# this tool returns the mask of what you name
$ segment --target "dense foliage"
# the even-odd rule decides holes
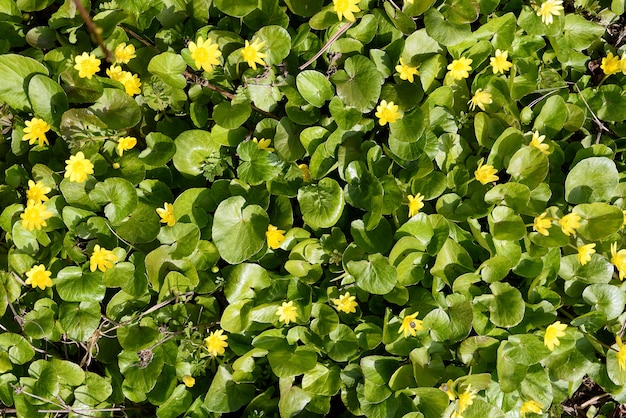
[[[585,378],[607,393],[583,408],[609,415],[626,397],[626,351],[621,341],[626,325],[626,273],[624,151],[626,147],[626,48],[624,44],[624,0],[555,0],[147,0],[0,0],[0,234],[0,412],[25,417],[65,414],[73,416],[281,416],[454,417],[459,418],[559,416]]]

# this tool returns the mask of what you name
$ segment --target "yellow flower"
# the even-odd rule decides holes
[[[481,184],[485,185],[485,184],[497,181],[499,178],[496,174],[498,171],[491,165],[483,165],[483,160],[480,160],[477,168],[475,172],[475,179],[479,181]]]
[[[245,43],[244,47],[241,53],[243,58],[248,64],[252,68],[255,70],[257,69],[257,63],[263,66],[267,65],[263,59],[267,56],[265,53],[259,52],[264,45],[266,41],[260,42],[257,38],[251,45],[247,39]]]
[[[69,178],[70,182],[76,182],[80,183],[86,181],[89,174],[93,174],[93,170],[94,166],[92,162],[88,159],[86,159],[82,151],[79,151],[76,155],[72,155],[66,162],[66,168],[64,176],[65,178]]]
[[[31,146],[38,140],[39,146],[48,145],[49,143],[46,134],[51,128],[49,124],[40,118],[35,117],[30,120],[25,122],[26,127],[23,130],[24,134],[21,140],[28,141]]]
[[[46,186],[41,182],[36,183],[32,180],[28,180],[28,188],[26,192],[27,201],[41,202],[49,200],[46,194],[50,192],[51,188]]]
[[[406,315],[403,319],[401,326],[398,333],[404,333],[404,337],[412,336],[416,336],[416,331],[424,329],[422,323],[424,321],[416,319],[419,312],[415,312],[414,314],[410,315]]]
[[[562,7],[563,0],[546,0],[539,8],[536,13],[538,17],[540,16],[544,24],[553,24],[553,16],[559,16],[561,11],[565,9]]]
[[[270,147],[271,143],[271,139],[264,139],[258,140],[255,136],[252,141],[257,144],[257,147],[259,150],[274,151],[274,148]]]
[[[183,376],[182,380],[186,387],[193,387],[195,384],[195,378],[189,375],[184,375],[186,376]]]
[[[91,79],[94,74],[100,70],[100,65],[101,61],[94,56],[96,55],[85,52],[83,52],[82,55],[75,57],[75,63],[74,68],[79,71],[79,77]]]
[[[304,182],[309,183],[312,179],[312,178],[308,165],[303,163],[304,164],[299,164],[298,167],[302,172]],[[625,223],[626,221],[626,213],[625,215]]]
[[[44,290],[48,287],[52,287],[53,283],[50,277],[51,276],[51,272],[47,270],[43,264],[41,264],[32,267],[26,274],[27,278],[24,284],[30,285],[34,288],[38,287],[42,290]]]
[[[470,111],[474,111],[477,105],[481,110],[485,111],[485,105],[493,103],[492,97],[491,93],[490,93],[479,88],[476,91],[473,97],[468,103],[470,106]]]
[[[210,354],[214,357],[225,354],[225,350],[228,346],[227,340],[228,336],[223,334],[223,329],[219,329],[212,332],[204,340],[206,346]]]
[[[476,397],[476,391],[471,390],[471,383],[463,393],[459,395],[458,405],[458,409],[459,413],[463,413],[468,407],[468,406],[473,404],[473,401]]]
[[[620,371],[621,370],[626,370],[626,349],[623,344],[620,336],[616,336],[616,343],[618,347],[617,358]]]
[[[591,260],[591,256],[596,252],[594,248],[595,248],[596,244],[593,243],[584,245],[578,247],[578,253],[577,258],[579,263],[584,266],[586,264]]]
[[[402,114],[398,110],[398,106],[393,103],[393,101],[387,102],[386,100],[382,100],[379,105],[376,109],[375,116],[379,118],[379,125],[383,126],[388,123],[394,123],[398,119],[402,117]]]
[[[396,71],[399,73],[401,80],[407,80],[413,84],[415,75],[419,75],[419,71],[416,67],[412,67],[408,65],[404,62],[403,58],[400,58],[400,64],[395,67]]]
[[[127,71],[123,71],[118,81],[123,84],[126,94],[133,96],[141,93],[141,88],[140,88],[142,84],[138,76]]]
[[[454,385],[453,379],[449,379],[448,381],[440,386],[440,389],[444,391],[448,396],[450,400],[450,401],[454,401],[456,398],[456,396],[452,388]]]
[[[611,256],[612,254],[611,263],[618,269],[619,275],[619,279],[623,281],[626,276],[626,249],[620,249],[618,253],[617,248],[617,243],[613,242],[611,245]]]
[[[623,214],[623,220],[622,229],[625,225],[626,227],[626,210],[622,210]]]
[[[116,46],[114,51],[115,61],[117,63],[121,63],[126,64],[132,59],[136,57],[134,45],[130,44],[126,46],[126,43],[121,43]]]
[[[337,306],[337,310],[341,311],[347,314],[356,312],[356,308],[358,304],[355,300],[355,296],[351,296],[349,291],[344,294],[345,295],[340,295],[338,299],[332,299],[332,302]]]
[[[116,81],[120,81],[122,79],[123,75],[123,74],[127,72],[122,70],[121,66],[116,66],[114,65],[106,69],[106,74],[112,79]]]
[[[626,53],[625,51],[622,55],[622,56],[619,63],[620,64],[620,68],[623,74],[626,75]]]
[[[284,235],[285,231],[283,230],[279,230],[276,226],[269,224],[266,233],[266,237],[269,248],[274,249],[279,248],[281,244],[285,239]]]
[[[571,213],[566,215],[558,221],[562,230],[565,235],[569,236],[573,233],[575,233],[575,230],[580,227],[580,222],[581,217],[575,213]]]
[[[293,305],[293,300],[288,302],[283,302],[281,306],[277,310],[275,314],[279,316],[279,320],[283,322],[287,325],[291,322],[295,322],[298,317],[297,309]]]
[[[609,52],[606,57],[602,58],[601,67],[606,76],[617,73],[621,71],[621,62],[618,56],[613,56],[613,52]]]
[[[137,139],[133,137],[129,136],[126,137],[118,138],[118,142],[116,147],[117,155],[122,156],[124,151],[132,149],[137,143]]]
[[[568,325],[560,323],[560,321],[556,321],[556,322],[548,326],[546,329],[544,337],[544,345],[551,351],[553,351],[555,346],[559,346],[560,344],[559,338],[566,335],[565,331]]]
[[[213,70],[213,66],[216,66],[220,64],[219,58],[220,58],[222,54],[217,43],[214,44],[210,38],[205,41],[200,37],[197,44],[193,42],[189,42],[188,48],[195,63],[195,66],[199,69],[201,68],[209,73]]]
[[[492,66],[493,74],[499,73],[503,74],[508,71],[514,65],[506,59],[508,59],[508,51],[504,50],[504,51],[497,49],[495,53],[495,57],[490,57],[490,65]]]
[[[533,226],[533,230],[545,236],[549,235],[548,229],[552,226],[552,222],[551,218],[546,218],[547,212],[544,212],[538,216],[534,218]]]
[[[424,205],[423,201],[424,197],[421,193],[417,193],[415,197],[411,195],[408,195],[407,197],[409,201],[409,212],[407,216],[412,217],[418,214],[420,209],[424,207]]]
[[[341,21],[344,16],[349,22],[355,22],[355,17],[353,13],[357,13],[362,10],[357,6],[361,0],[333,0],[334,7],[333,11],[337,12],[338,20]]]
[[[157,214],[161,217],[161,221],[159,222],[167,224],[167,226],[175,226],[176,220],[174,213],[174,209],[173,204],[169,203],[164,203],[164,207],[156,209]]]
[[[463,57],[457,60],[453,60],[452,63],[447,66],[449,73],[456,80],[460,80],[469,77],[469,71],[473,71],[470,65],[474,60]]]
[[[103,248],[102,249],[97,243],[94,247],[93,253],[90,258],[90,271],[94,273],[97,268],[104,273],[108,269],[113,267],[113,263],[118,262],[118,257],[110,250]]]
[[[41,228],[47,226],[46,220],[53,216],[52,212],[48,211],[46,207],[43,203],[34,201],[35,200],[29,200],[26,207],[20,217],[22,220],[22,227],[32,232],[34,229],[41,230]]]
[[[542,142],[545,140],[545,135],[539,135],[539,131],[535,131],[532,135],[532,140],[531,138],[530,146],[534,147],[540,150],[543,154],[548,155],[552,152],[549,151],[549,145]]]
[[[542,405],[534,400],[529,400],[531,401],[525,401],[522,405],[520,409],[521,414],[523,418],[525,418],[525,414],[529,412],[538,414],[542,414]]]

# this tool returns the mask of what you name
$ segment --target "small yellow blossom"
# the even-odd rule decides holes
[[[142,85],[141,81],[137,75],[126,71],[123,71],[118,81],[123,84],[126,94],[133,96],[141,93],[141,85]]]
[[[548,212],[544,212],[538,216],[534,218],[533,226],[533,230],[545,236],[549,235],[548,229],[552,226],[552,222],[551,218],[546,218]]]
[[[347,314],[356,312],[356,308],[359,304],[355,301],[356,297],[350,295],[350,292],[346,292],[344,295],[340,295],[338,299],[332,299],[332,302],[337,306],[337,310],[341,311]]]
[[[91,79],[93,75],[97,73],[100,69],[100,65],[101,61],[94,56],[96,55],[85,52],[80,55],[75,57],[75,63],[74,68],[79,71],[79,77]]]
[[[117,63],[129,64],[130,60],[136,57],[134,45],[130,44],[127,46],[125,42],[117,45],[114,51],[115,61]]]
[[[86,181],[89,175],[94,173],[93,169],[94,167],[93,163],[88,159],[86,159],[82,151],[79,151],[76,155],[72,155],[66,162],[66,167],[64,177],[69,178],[70,182],[76,182],[80,183]]]
[[[595,248],[596,244],[593,243],[584,245],[578,247],[578,253],[577,258],[579,263],[584,266],[586,264],[591,260],[591,256],[596,252],[594,248]]]
[[[46,194],[50,192],[51,188],[46,186],[41,182],[36,183],[32,180],[28,180],[28,188],[26,192],[27,201],[42,202],[49,200]]]
[[[223,329],[219,329],[212,332],[204,340],[206,346],[210,354],[214,357],[225,354],[225,350],[228,346],[227,340],[228,336],[223,334]]]
[[[450,378],[448,381],[440,386],[440,389],[445,392],[448,396],[451,402],[455,400],[456,398],[455,392],[453,391],[454,381]]]
[[[472,71],[471,64],[473,60],[463,57],[457,60],[453,60],[452,63],[447,66],[449,73],[456,80],[460,80],[469,77],[469,71]]]
[[[255,137],[254,136],[253,141],[253,142],[257,144],[257,147],[259,150],[274,151],[274,148],[270,147],[271,143],[271,139],[260,139],[260,140]]]
[[[299,164],[298,167],[301,171],[303,176],[303,180],[307,183],[312,181],[312,178],[308,165],[303,163],[304,164]],[[625,223],[626,221],[626,214],[625,216]]]
[[[482,110],[485,111],[485,105],[493,103],[492,97],[491,93],[490,93],[479,88],[476,91],[473,97],[468,103],[471,111],[474,111],[477,106]]]
[[[43,203],[34,201],[35,200],[29,200],[26,207],[20,217],[22,220],[22,227],[32,232],[34,229],[41,230],[41,228],[47,226],[46,220],[53,216],[52,212],[48,211],[46,207]]]
[[[49,143],[46,134],[51,128],[49,124],[40,118],[35,117],[30,120],[25,122],[26,127],[23,130],[24,134],[21,140],[28,141],[31,146],[37,141],[39,146],[48,145]]]
[[[293,300],[288,302],[283,302],[281,307],[277,308],[276,315],[279,315],[279,320],[283,322],[287,325],[291,322],[295,322],[298,318],[298,314],[296,309],[293,305]]]
[[[580,227],[580,221],[581,217],[575,213],[571,213],[566,215],[558,221],[562,230],[565,235],[569,236],[573,233],[575,233],[575,230]]]
[[[414,312],[416,313],[410,315],[406,315],[403,319],[401,326],[398,333],[404,333],[404,337],[406,338],[410,335],[412,336],[416,336],[417,331],[420,331],[424,329],[422,323],[424,321],[416,319],[419,312]]]
[[[126,71],[123,71],[121,66],[118,66],[114,65],[106,69],[106,73],[112,80],[119,81],[122,79],[123,73],[126,73]]]
[[[26,274],[27,278],[24,284],[30,285],[34,288],[38,287],[42,290],[44,290],[48,287],[52,287],[53,283],[50,277],[51,276],[51,272],[47,270],[43,264],[41,264],[32,267]]]
[[[626,370],[626,349],[623,344],[620,336],[616,336],[616,343],[618,347],[617,357],[619,369],[623,371]]]
[[[619,63],[620,65],[620,69],[625,76],[626,74],[626,53],[625,51],[622,55],[622,56]]]
[[[531,138],[530,146],[534,147],[540,150],[543,154],[548,155],[552,152],[549,151],[549,145],[542,142],[545,140],[545,135],[539,135],[539,131],[534,131],[532,134],[532,140]]]
[[[333,9],[337,14],[339,22],[344,17],[351,22],[355,22],[356,18],[355,19],[354,13],[360,12],[361,10],[358,6],[361,0],[333,0],[334,7]]]
[[[408,195],[407,197],[409,201],[409,212],[407,216],[412,217],[418,214],[420,209],[421,209],[425,206],[424,205],[423,201],[424,197],[421,193],[417,193],[415,197],[411,195]]]
[[[285,239],[284,235],[285,231],[283,230],[279,230],[276,226],[269,224],[266,233],[266,237],[269,248],[274,249],[279,248],[281,244]]]
[[[402,117],[402,114],[398,110],[398,106],[393,103],[393,101],[387,102],[386,100],[382,100],[379,105],[376,109],[375,116],[379,118],[379,122],[380,126],[384,126],[388,123],[393,123]]]
[[[561,11],[565,9],[562,7],[563,0],[546,0],[541,5],[537,11],[536,14],[541,17],[543,23],[548,25],[553,23],[553,16],[559,16]]]
[[[400,59],[400,64],[395,67],[396,71],[399,73],[401,80],[407,80],[411,83],[415,82],[414,81],[414,76],[419,74],[418,68],[407,65],[401,57]]]
[[[623,214],[623,223],[621,228],[625,228],[623,227],[626,226],[626,210],[622,210]]]
[[[606,76],[617,73],[621,71],[621,62],[618,56],[614,56],[612,52],[609,52],[606,57],[602,58],[600,69],[601,68]]]
[[[257,38],[251,45],[247,39],[245,43],[244,47],[241,53],[243,58],[248,64],[252,69],[257,70],[257,64],[264,66],[267,65],[263,59],[268,55],[259,51],[264,45],[266,41],[260,42]]]
[[[183,376],[182,380],[186,387],[193,387],[195,384],[195,378],[189,375],[184,375],[186,376]]]
[[[612,254],[611,262],[618,270],[620,280],[624,280],[626,276],[626,249],[621,249],[617,252],[617,243],[613,242],[611,245],[611,256]]]
[[[157,208],[156,211],[161,219],[160,223],[164,223],[168,226],[175,226],[176,220],[174,213],[174,209],[173,204],[169,203],[164,203],[164,208]]]
[[[118,142],[116,147],[116,151],[119,156],[122,156],[124,151],[132,149],[137,143],[137,139],[135,138],[130,136],[126,136],[118,139]]]
[[[481,160],[478,165],[477,169],[475,171],[475,179],[479,181],[481,184],[485,185],[485,184],[497,181],[499,178],[496,174],[498,171],[491,165],[483,165],[483,161]]]
[[[103,248],[96,244],[94,248],[93,252],[90,258],[90,271],[94,273],[97,268],[104,273],[108,269],[113,267],[113,263],[118,262],[118,257],[110,250]]]
[[[220,65],[220,58],[222,54],[217,43],[212,43],[211,38],[204,41],[201,36],[198,40],[197,44],[193,42],[189,42],[188,48],[195,63],[195,65],[198,69],[202,68],[204,71],[211,72],[214,66]]]
[[[551,351],[553,351],[555,346],[559,346],[560,344],[559,338],[566,335],[565,331],[568,325],[560,323],[560,321],[556,321],[556,322],[548,326],[546,329],[544,337],[544,345]]]
[[[476,397],[476,391],[472,390],[470,384],[463,393],[459,395],[458,405],[458,409],[459,413],[463,413],[469,406],[473,404],[473,401]]]
[[[492,68],[493,74],[499,74],[497,73],[503,74],[506,72],[508,72],[513,65],[512,63],[508,61],[508,51],[504,50],[504,51],[497,49],[495,53],[495,57],[490,57],[490,64]]]
[[[526,414],[527,413],[532,412],[530,413],[542,414],[542,405],[534,400],[529,400],[531,401],[525,401],[522,405],[520,409],[520,411],[522,418],[525,418]]]

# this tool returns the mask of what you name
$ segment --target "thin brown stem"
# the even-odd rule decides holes
[[[86,26],[88,31],[95,39],[98,44],[102,50],[105,56],[106,61],[112,62],[111,57],[111,53],[105,45],[101,35],[102,30],[98,27],[95,24],[89,15],[89,14],[83,5],[79,0],[73,0],[79,13]]]
[[[304,70],[306,68],[318,59],[325,51],[329,49],[332,44],[350,28],[353,24],[353,22],[346,24],[339,29],[326,43],[315,55],[315,56],[308,61],[304,64],[299,67],[300,70]]]

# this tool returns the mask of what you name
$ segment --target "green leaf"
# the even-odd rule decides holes
[[[119,89],[105,88],[102,94],[93,105],[89,107],[93,114],[111,129],[116,129],[120,130],[133,127],[138,124],[141,119],[142,115],[140,107],[134,99],[123,91]]]
[[[150,242],[156,238],[160,229],[159,217],[156,212],[154,207],[147,204],[140,199],[134,211],[127,217],[119,223],[114,226],[116,233],[123,239],[132,243],[143,243]]]
[[[389,293],[395,286],[397,282],[397,272],[394,266],[390,264],[388,259],[380,254],[368,255],[368,260],[354,261],[349,261],[346,266],[349,273],[354,276],[358,287],[373,294],[383,295]]]
[[[61,118],[64,112],[68,110],[68,100],[65,92],[59,84],[46,76],[37,74],[30,79],[28,86],[28,95],[33,111],[36,115],[44,120],[53,127],[59,128],[61,122]]]
[[[591,305],[597,310],[604,313],[607,321],[615,320],[622,312],[626,301],[626,297],[623,290],[615,286],[607,284],[590,284],[583,292],[583,298],[587,304]]]
[[[187,66],[183,58],[178,54],[170,52],[164,52],[153,57],[148,64],[148,71],[153,74],[157,75],[167,84],[174,88],[181,89],[185,87],[187,83],[183,73],[186,70]]]
[[[237,174],[241,180],[252,185],[259,185],[272,179],[278,175],[282,169],[282,161],[275,153],[264,150],[258,148],[257,144],[252,141],[247,141],[240,144],[237,148],[237,152],[242,162],[238,165]]]
[[[26,112],[30,110],[30,105],[25,88],[30,77],[36,74],[48,75],[48,69],[33,58],[15,54],[5,54],[0,56],[0,78],[2,81],[0,88],[0,100],[16,110]]]
[[[455,24],[468,24],[473,22],[478,19],[480,9],[478,0],[447,0],[442,9],[443,14],[448,21]]]
[[[212,231],[213,240],[219,251],[221,257],[230,264],[237,264],[249,259],[263,248],[266,240],[265,236],[269,223],[269,219],[265,211],[259,205],[247,205],[246,200],[240,196],[235,196],[224,200],[220,203],[215,213]]]
[[[530,189],[525,185],[513,182],[508,182],[504,184],[498,184],[495,186],[485,194],[485,203],[504,205],[510,208],[517,213],[522,212],[526,207],[530,201]]]
[[[8,358],[11,363],[18,365],[24,364],[29,361],[34,357],[35,352],[27,340],[23,337],[21,335],[9,332],[0,333],[0,352],[8,352]]]
[[[264,268],[256,264],[241,263],[228,270],[224,287],[224,294],[229,303],[233,303],[241,300],[250,299],[254,299],[256,295],[255,291],[259,291],[268,287],[271,283],[269,274]]]
[[[298,191],[297,199],[301,209],[304,221],[313,228],[327,228],[335,225],[341,216],[344,206],[344,199],[342,191],[337,181],[331,178],[323,178],[319,183],[301,187]]]
[[[312,70],[307,70],[298,74],[296,78],[296,83],[298,90],[304,99],[314,106],[321,107],[328,101],[334,97],[335,93],[333,86],[327,78],[322,73]]]
[[[314,368],[304,373],[302,381],[302,388],[307,392],[325,396],[334,396],[339,391],[341,384],[339,367],[335,366],[327,367],[318,363]]]
[[[118,340],[122,348],[129,351],[139,351],[154,344],[158,338],[160,334],[154,321],[150,318],[144,318],[139,324],[129,325],[120,327],[117,331]]]
[[[328,335],[324,342],[324,347],[328,355],[333,361],[344,362],[349,360],[357,353],[358,349],[357,338],[353,330],[348,326],[344,324],[338,324]]]
[[[491,314],[490,319],[493,324],[500,327],[511,327],[520,323],[524,317],[525,309],[525,305],[524,300],[519,290],[507,283],[496,282],[489,285],[493,295],[483,295],[479,300],[484,303],[486,303]]]
[[[581,218],[580,227],[575,231],[586,239],[592,241],[601,240],[616,232],[623,226],[624,216],[620,208],[605,203],[578,204],[571,212],[578,214]]]
[[[87,371],[85,374],[85,380],[83,385],[74,390],[74,395],[78,401],[86,405],[93,406],[105,401],[112,393],[112,387],[109,378],[102,377],[95,373]]]
[[[490,213],[488,217],[489,227],[492,234],[495,239],[504,240],[516,241],[522,238],[526,233],[526,228],[523,220],[516,212],[516,211],[506,206],[496,206]]]
[[[312,369],[317,365],[317,355],[313,350],[303,347],[297,347],[295,350],[291,351],[284,350],[272,351],[268,354],[268,359],[273,372],[277,376],[281,378],[296,376]]]
[[[568,118],[568,114],[565,102],[561,97],[556,95],[547,99],[539,114],[535,120],[533,127],[534,130],[544,133],[551,137],[559,133],[563,128],[564,124]]]
[[[206,131],[193,129],[182,132],[174,141],[176,151],[172,160],[176,169],[182,173],[191,176],[198,176],[204,172],[203,168],[207,159],[214,153],[218,152],[220,146],[212,140],[211,134]]]
[[[67,302],[98,302],[103,301],[106,289],[102,281],[102,276],[99,272],[93,273],[83,273],[82,269],[78,267],[66,267],[57,273],[57,277],[55,281],[55,285],[61,299]]]
[[[266,42],[262,51],[268,55],[264,60],[268,65],[278,65],[282,63],[284,59],[288,56],[291,50],[291,37],[286,29],[277,25],[268,25],[263,27],[255,34],[261,42]]]
[[[176,147],[171,138],[159,132],[150,132],[145,138],[147,147],[139,154],[139,157],[144,164],[155,166],[163,166],[175,155]]]
[[[592,259],[583,266],[578,262],[577,255],[570,255],[561,258],[560,264],[560,268],[558,272],[559,276],[566,280],[573,280],[588,284],[595,283],[607,283],[611,280],[614,270],[613,266],[606,258],[595,255],[592,255]]]
[[[89,199],[96,204],[101,205],[105,205],[104,210],[105,215],[113,225],[117,225],[129,215],[136,207],[138,200],[136,189],[130,182],[122,178],[110,177],[103,181],[96,184],[94,188],[89,194]]]
[[[374,63],[365,57],[360,55],[350,57],[346,60],[344,66],[345,70],[340,70],[331,77],[331,81],[335,84],[339,98],[347,105],[355,108],[364,113],[370,112],[375,107],[378,102],[383,82],[383,77],[377,69]]]
[[[87,341],[93,334],[99,325],[101,317],[100,310],[100,304],[96,302],[87,302],[75,303],[65,302],[60,305],[59,312],[59,323],[64,330],[68,337],[81,342]]]
[[[258,0],[239,0],[235,2],[228,0],[215,0],[215,6],[221,11],[226,14],[230,16],[237,17],[243,17],[247,15],[252,11],[258,6]]]
[[[165,402],[157,407],[156,416],[159,418],[175,418],[186,412],[191,405],[193,400],[191,392],[182,384],[179,384],[174,390]]]
[[[428,35],[444,46],[452,46],[472,39],[472,33],[469,24],[456,24],[444,19],[444,16],[435,8],[430,8],[424,15],[424,24]]]
[[[148,392],[154,388],[161,373],[165,362],[164,357],[163,347],[157,347],[148,354],[142,352],[142,358],[138,357],[140,353],[123,350],[118,357],[119,369],[125,379],[122,384],[122,390],[124,395],[129,399],[135,402],[141,402],[145,400]]]
[[[549,166],[548,158],[538,149],[534,147],[523,147],[512,155],[508,164],[507,173],[511,175],[514,180],[529,187],[531,190],[540,185],[548,174]]]
[[[17,7],[22,11],[26,12],[30,12],[39,11],[44,9],[54,2],[54,0],[17,0],[16,3]]]
[[[228,101],[220,102],[213,110],[213,118],[216,124],[226,129],[235,129],[241,127],[251,114],[252,110],[249,101],[236,102],[233,100],[232,102]]]
[[[286,0],[285,2],[291,11],[295,14],[304,17],[310,17],[316,13],[322,8],[323,4],[323,0],[306,0],[302,1],[296,0]]]
[[[581,203],[587,203],[605,201],[610,201],[615,195],[619,180],[618,173],[615,163],[607,157],[591,157],[582,160],[575,165],[569,172],[565,181],[565,197],[567,201],[574,204]]]

